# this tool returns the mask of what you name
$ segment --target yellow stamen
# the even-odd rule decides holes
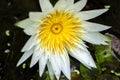
[[[60,52],[60,53],[64,53],[65,49],[71,49],[76,47],[75,43],[79,43],[79,37],[80,37],[82,33],[81,30],[81,24],[78,17],[77,19],[74,15],[75,14],[68,13],[70,12],[57,10],[53,12],[48,14],[47,16],[43,18],[41,23],[40,26],[39,32],[38,35],[38,39],[40,39],[40,41],[41,47],[42,47],[47,50],[55,53]]]
[[[51,32],[55,33],[53,34],[57,34],[61,33],[62,29],[63,31],[63,26],[62,25],[58,23],[54,23],[51,27]]]

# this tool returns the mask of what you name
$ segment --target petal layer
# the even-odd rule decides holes
[[[46,11],[44,12],[48,11],[48,12],[53,10],[53,7],[49,0],[39,0],[41,8],[43,12]]]
[[[30,20],[37,22],[40,22],[43,17],[43,13],[39,12],[29,12],[29,16]]]
[[[65,0],[67,1],[67,5],[70,6],[74,4],[74,0]]]
[[[60,65],[62,65],[61,68],[62,71],[67,78],[70,79],[70,62],[69,58],[68,53],[64,53],[66,54],[61,54],[60,56],[62,64]]]
[[[72,5],[67,8],[69,10],[75,12],[73,11],[77,12],[82,10],[85,6],[87,2],[87,0],[81,0]]]
[[[54,74],[53,69],[50,62],[48,60],[47,64],[48,70],[50,77],[51,80],[54,80]]]
[[[15,25],[19,27],[24,29],[29,28],[32,24],[33,26],[34,22],[27,18],[28,19],[25,19],[21,21],[16,23]]]
[[[31,56],[34,51],[34,48],[30,49],[30,50],[25,52],[18,62],[17,65],[18,67],[20,65]]]
[[[99,9],[95,10],[85,11],[82,11],[76,14],[78,18],[79,17],[81,20],[87,20],[95,18],[99,16],[109,10],[107,9],[101,9],[97,10]]]
[[[96,68],[96,66],[93,59],[90,54],[89,52],[84,51],[79,48],[75,48],[77,49],[70,50],[70,55],[75,58],[87,67],[89,68],[93,67]]]
[[[102,33],[99,33],[95,32],[97,33],[91,32],[87,32],[89,33],[84,33],[81,38],[86,41],[93,44],[100,44],[107,45],[107,41],[111,41],[110,40],[107,36],[100,34]]]
[[[44,50],[40,48],[38,47],[40,46],[37,46],[34,51],[31,62],[30,67],[33,67],[38,61],[38,59],[39,61],[41,56],[44,52]]]
[[[35,25],[35,23],[31,25],[30,24],[29,28],[24,29],[24,32],[28,35],[34,35],[36,32],[37,34],[37,32],[39,29],[39,24],[37,22]]]
[[[37,44],[37,41],[34,35],[32,36],[31,36],[22,49],[21,52],[24,52],[29,50]]]
[[[53,69],[53,71],[57,79],[58,80],[59,80],[61,72],[60,66],[63,66],[58,64],[61,63],[58,57],[58,60],[56,56],[54,53],[50,53],[50,55],[49,59]]]
[[[41,77],[43,73],[47,63],[48,59],[48,55],[46,53],[42,54],[42,55],[39,61],[39,73],[40,77]]]
[[[66,0],[57,0],[59,1],[55,4],[54,8],[60,10],[64,10],[66,8],[67,4]]]
[[[112,27],[100,24],[90,22],[84,21],[82,26],[83,28],[84,29],[91,32],[96,32],[103,31]]]

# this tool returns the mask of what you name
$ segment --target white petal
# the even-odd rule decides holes
[[[61,72],[60,67],[58,64],[60,62],[57,62],[55,58],[56,58],[54,53],[50,53],[50,55],[49,59],[53,69],[53,71],[57,79],[58,80],[59,80]]]
[[[40,48],[39,47],[38,45],[37,48],[36,46],[32,57],[32,58],[31,62],[30,67],[32,67],[37,63],[41,56],[44,52],[44,50]]]
[[[50,62],[48,60],[47,64],[48,70],[50,77],[51,80],[54,80],[54,74],[52,66]]]
[[[41,8],[43,12],[46,11],[52,11],[53,9],[53,7],[49,0],[39,0]]]
[[[53,56],[56,62],[59,62],[57,64],[60,70],[61,70],[61,68],[62,64],[61,66],[62,62],[60,56],[60,54],[59,53],[55,53]]]
[[[84,21],[82,26],[84,27],[82,28],[88,31],[93,32],[103,31],[112,27],[108,26],[95,23],[89,22]]]
[[[40,77],[41,77],[43,73],[46,66],[48,60],[48,56],[47,53],[46,53],[42,54],[42,55],[39,61],[39,73]]]
[[[29,12],[29,17],[31,20],[36,22],[40,22],[40,21],[43,17],[44,14],[41,12]]]
[[[69,7],[68,6],[68,10],[73,11],[79,11],[83,9],[87,2],[87,0],[81,0],[77,2]]]
[[[39,29],[39,24],[33,24],[28,28],[24,29],[24,32],[28,35],[34,35],[36,32],[37,34],[37,32]]]
[[[67,3],[69,6],[74,4],[74,0],[67,0]]]
[[[34,50],[34,48],[30,49],[30,50],[25,52],[18,62],[17,65],[18,67],[20,65],[31,56]]]
[[[66,8],[67,4],[66,0],[57,0],[59,1],[55,4],[54,8],[57,9],[64,10]]]
[[[106,41],[110,41],[108,37],[104,35],[103,35],[100,33],[95,32],[97,33],[88,32],[90,33],[84,33],[81,37],[82,39],[90,43],[95,44],[102,44],[107,45]]]
[[[22,49],[21,52],[27,51],[31,49],[32,47],[36,45],[37,41],[34,35],[30,37],[30,38],[26,43]]]
[[[78,60],[87,67],[89,68],[93,67],[96,68],[96,66],[93,59],[90,54],[89,52],[84,51],[79,48],[75,48],[77,49],[74,49],[70,51],[70,55]]]
[[[28,19],[25,19],[16,23],[15,25],[19,27],[24,29],[29,28],[32,24],[33,26],[34,22],[27,18]]]
[[[84,51],[88,51],[87,48],[87,47],[83,42],[82,44],[78,43],[74,43],[74,44]],[[80,43],[82,41],[81,39]]]
[[[69,57],[67,53],[67,51],[64,52],[66,53],[62,53],[62,54],[58,52],[59,53],[54,54],[53,57],[55,62],[53,62],[57,64],[55,65],[59,65],[58,66],[61,72],[61,69],[63,73],[69,80],[70,78],[70,64]],[[57,75],[57,79],[59,79],[60,75],[60,73],[58,77]],[[52,57],[52,56],[51,55],[51,57]]]
[[[87,20],[92,19],[99,16],[109,10],[107,9],[100,9],[96,10],[92,10],[88,11],[83,11],[76,14],[81,20]]]
[[[62,53],[64,54],[60,54],[61,62],[62,62],[61,67],[62,71],[66,77],[70,80],[70,62],[69,57],[67,53]]]

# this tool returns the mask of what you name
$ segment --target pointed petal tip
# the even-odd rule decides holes
[[[16,66],[17,67],[21,65],[23,63],[19,60]]]
[[[21,52],[25,52],[24,46],[21,50]]]
[[[93,68],[97,68],[96,64]]]
[[[101,10],[102,14],[108,11],[110,9],[99,9],[97,10]]]
[[[109,9],[98,9],[98,12],[100,10],[101,11],[101,15],[102,14],[108,11]]]
[[[69,79],[67,80],[71,80],[71,75],[70,75],[67,77]]]
[[[96,64],[92,65],[94,66],[90,66],[93,68],[97,68]]]
[[[26,51],[22,49],[21,52],[22,52]]]
[[[21,64],[17,63],[16,67],[19,67],[20,65]]]
[[[21,29],[21,25],[19,21],[15,23],[14,26],[16,27],[20,27]]]
[[[14,26],[18,26],[18,22],[17,21],[14,25]]]
[[[83,21],[83,29],[90,32],[99,32],[104,31],[111,28],[111,26],[104,25],[97,23],[90,22],[86,21]]]
[[[97,68],[97,67],[94,61],[91,61],[90,63],[85,66],[89,68],[89,69],[96,68]]]
[[[108,29],[112,28],[112,26],[107,26],[105,30],[109,30]]]
[[[108,26],[108,30],[110,28],[112,28],[112,26]]]
[[[89,69],[97,68],[97,67],[95,63],[90,65],[84,65]]]
[[[59,80],[60,77],[58,76],[56,76],[56,79]]]
[[[14,25],[23,29],[24,29],[28,28],[32,23],[33,25],[33,20],[32,22],[29,18],[25,18],[27,19],[24,19],[15,23]]]
[[[40,70],[39,71],[39,76],[42,77],[42,74]]]
[[[29,64],[31,65],[28,67],[32,68],[33,66],[33,64]]]
[[[18,67],[24,62],[21,62],[20,59],[16,65],[16,67]]]
[[[103,10],[108,11],[110,9],[105,9]]]
[[[101,11],[101,13],[104,13],[108,11],[110,9],[96,9],[96,11]]]
[[[97,9],[93,10],[83,11],[77,13],[76,15],[82,19],[80,20],[89,20],[97,17],[108,11],[110,9]]]
[[[39,70],[39,76],[42,77],[42,76],[43,72],[42,74]]]
[[[47,64],[48,72],[51,80],[54,80],[55,76],[54,75],[53,69],[50,62],[48,60]]]

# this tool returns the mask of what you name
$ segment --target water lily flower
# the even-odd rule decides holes
[[[75,3],[74,0],[58,0],[54,6],[51,4],[49,0],[39,0],[40,5],[42,12],[29,12],[29,18],[26,19],[16,23],[16,26],[18,26],[23,29],[26,34],[31,36],[21,51],[21,52],[25,52],[17,64],[18,67],[20,65],[32,55],[31,64],[30,62],[30,67],[33,67],[38,61],[39,63],[39,73],[41,77],[43,73],[46,66],[47,65],[49,73],[54,74],[57,80],[59,80],[61,73],[62,72],[69,80],[70,78],[70,63],[69,56],[72,56],[83,64],[90,69],[92,68],[96,68],[95,62],[94,61],[87,48],[88,48],[85,44],[85,42],[100,45],[98,44],[107,45],[108,38],[100,33],[99,32],[110,28],[111,27],[107,26],[87,21],[88,20],[92,19],[108,11],[108,9],[101,9],[86,11],[81,11],[86,4],[88,0],[81,0]]]

